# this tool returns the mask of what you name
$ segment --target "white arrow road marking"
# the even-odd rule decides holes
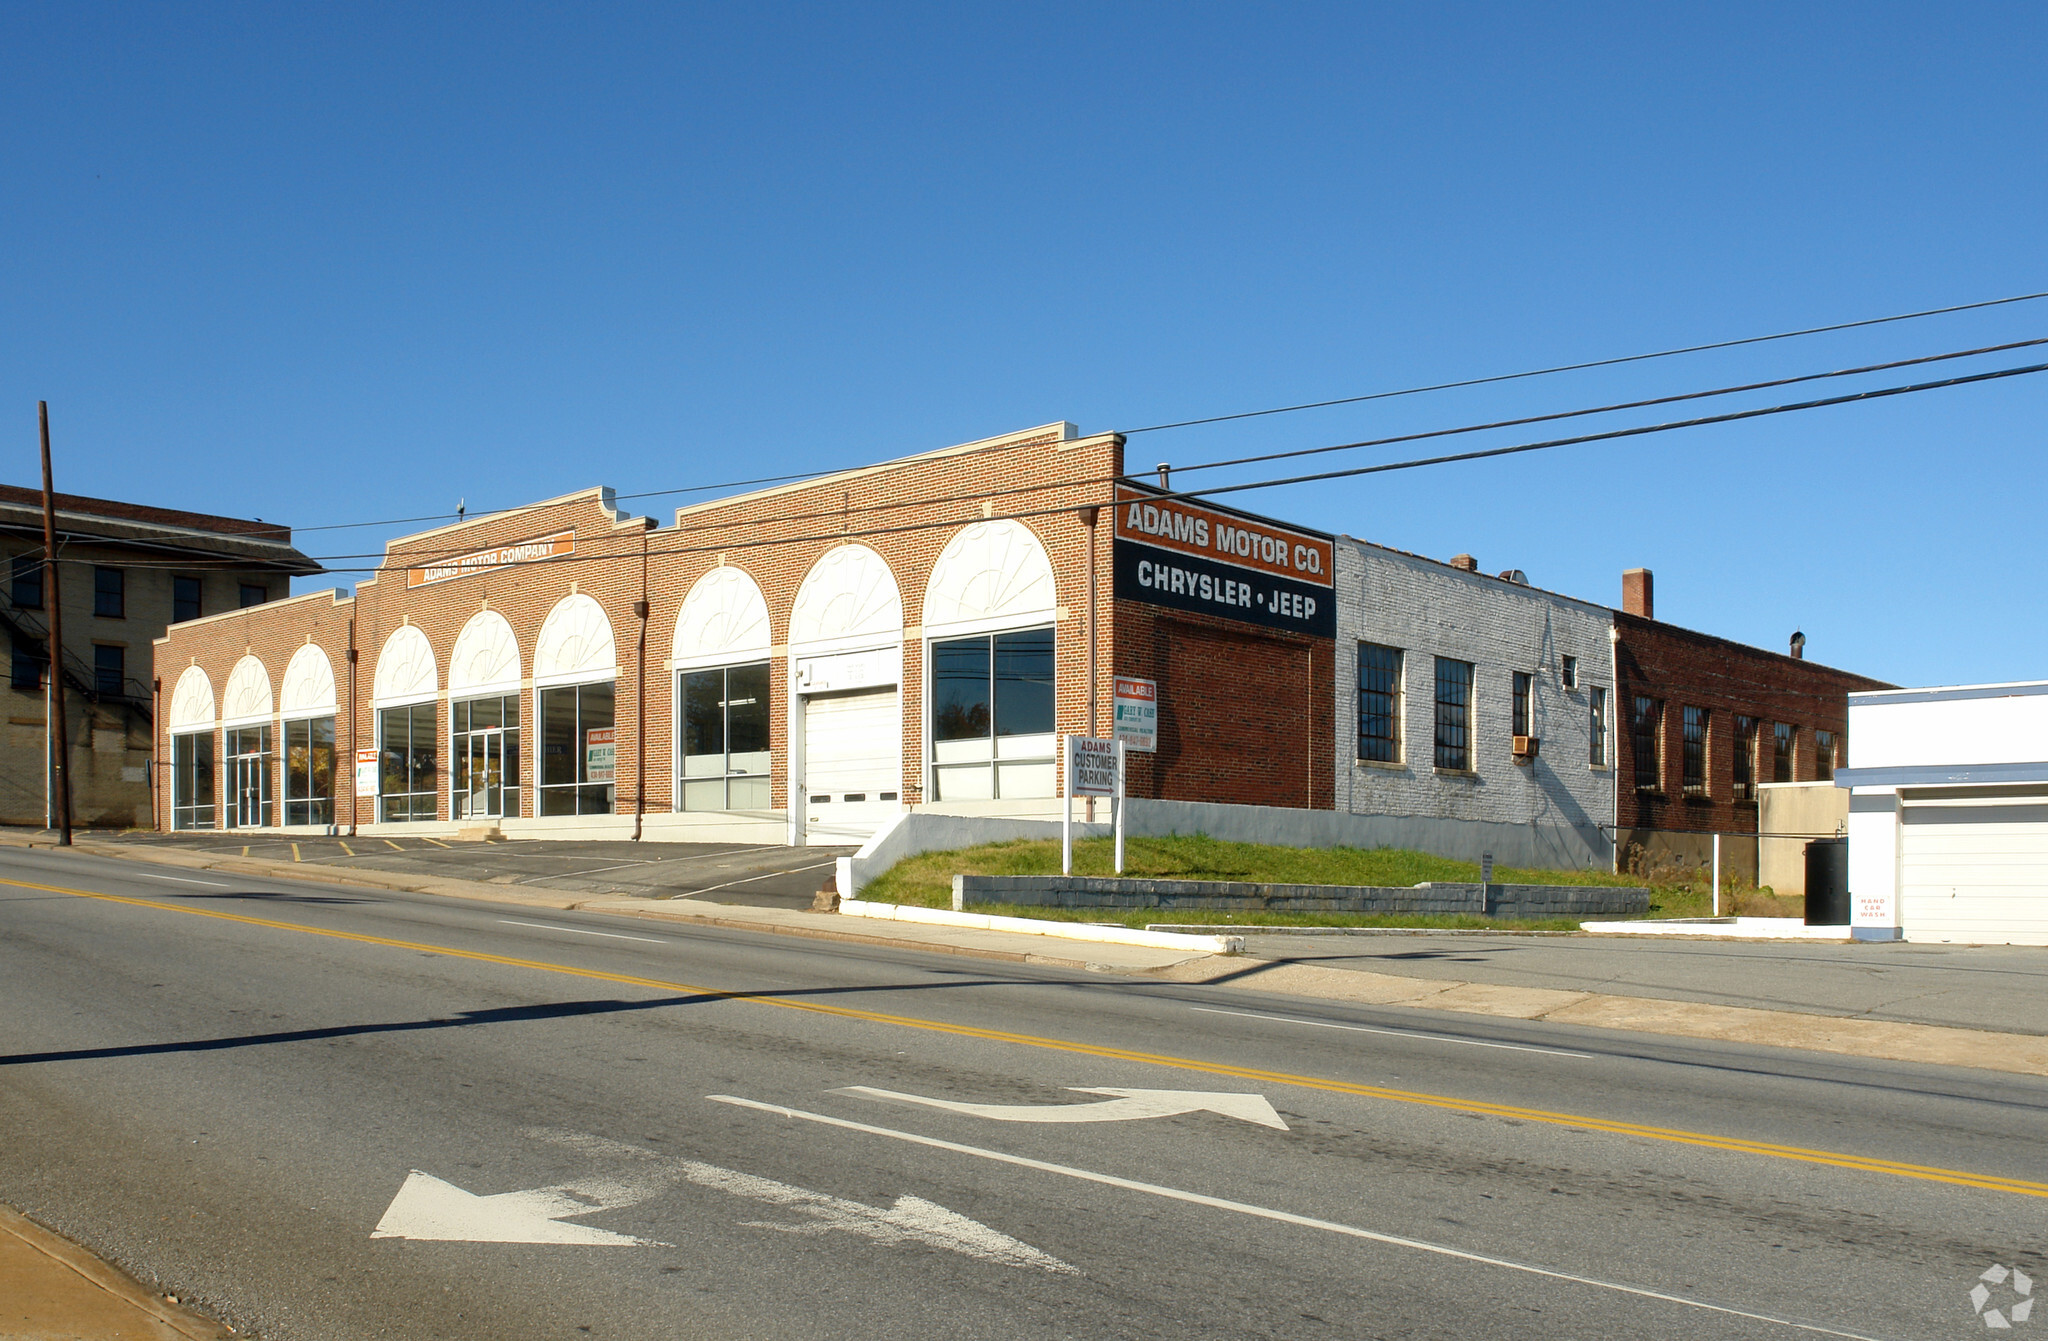
[[[728,1095],[710,1095],[708,1100],[764,1113],[882,1137],[1183,1202],[1436,1255],[1691,1308],[1783,1326],[1798,1331],[1856,1341],[1880,1341],[1867,1336],[1725,1306],[1662,1292],[1565,1272],[1283,1211],[970,1145]]]
[[[1080,1123],[1134,1120],[1208,1111],[1284,1131],[1290,1129],[1261,1094],[1092,1087],[1069,1087],[1073,1092],[1117,1096],[1104,1104],[998,1105],[944,1100],[864,1086],[851,1086],[832,1091],[867,1099],[935,1108],[999,1121],[1039,1123]]]
[[[634,1204],[660,1188],[601,1182],[567,1184],[481,1197],[422,1171],[413,1170],[390,1205],[371,1237],[439,1241],[496,1242],[632,1246],[667,1246],[590,1226],[562,1223],[558,1217],[587,1214]]]
[[[887,1208],[878,1208],[769,1179],[579,1133],[534,1128],[526,1134],[591,1155],[639,1163],[647,1172],[638,1180],[598,1179],[481,1197],[424,1172],[412,1171],[372,1236],[421,1240],[643,1246],[672,1246],[583,1225],[562,1223],[560,1218],[633,1205],[680,1181],[791,1210],[803,1219],[790,1223],[748,1221],[747,1226],[804,1234],[844,1231],[887,1244],[913,1242],[1004,1265],[1076,1275],[1076,1268],[1025,1243],[920,1197],[904,1195]]]

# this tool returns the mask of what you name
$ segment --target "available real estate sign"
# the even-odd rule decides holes
[[[1330,536],[1283,526],[1264,519],[1124,485],[1118,487],[1113,544],[1114,589],[1116,597],[1328,638],[1335,637],[1334,546]]]

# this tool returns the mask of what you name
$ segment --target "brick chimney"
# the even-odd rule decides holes
[[[1653,573],[1645,568],[1635,568],[1624,571],[1622,578],[1623,611],[1647,619],[1654,619]]]
[[[1452,557],[1449,562],[1452,567],[1463,571],[1472,572],[1478,572],[1478,564],[1476,559],[1472,554],[1462,553]]]

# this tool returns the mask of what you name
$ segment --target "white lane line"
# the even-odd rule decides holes
[[[1195,1011],[1294,1024],[1474,1046],[1530,1052],[1572,1058],[1591,1059],[1591,1054],[1526,1045],[1514,1045],[1414,1031],[1369,1027],[1300,1018],[1214,1008],[1190,1007]]]
[[[1725,1315],[1759,1321],[1809,1333],[1860,1341],[1881,1341],[1871,1337],[1632,1286],[1457,1249],[1444,1245],[1380,1233],[1354,1226],[997,1151],[727,1095],[709,1095],[709,1100],[775,1115],[880,1136],[1151,1195],[1409,1249]]]
[[[795,868],[780,869],[711,886],[689,891],[679,897],[689,898],[733,886],[771,878],[776,876],[795,874],[836,865],[836,860]]]
[[[135,877],[226,888],[231,887],[228,883],[197,879],[173,877],[145,872],[125,872]]]
[[[658,944],[667,944],[667,940],[574,928],[507,919],[496,919],[502,924],[522,926],[553,931]]]

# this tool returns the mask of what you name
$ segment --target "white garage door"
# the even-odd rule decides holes
[[[1907,940],[2007,944],[2048,944],[2048,796],[2037,795],[2005,801],[1925,802],[1903,805],[1901,862],[1902,926]]]
[[[814,842],[838,843],[863,841],[901,808],[901,716],[897,689],[886,689],[804,697],[804,800],[807,833]]]

